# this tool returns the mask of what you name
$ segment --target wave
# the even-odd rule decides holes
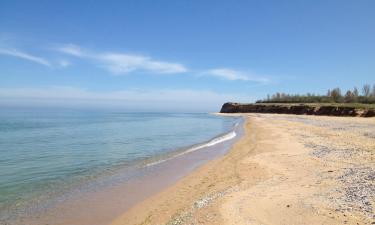
[[[199,145],[194,146],[185,150],[185,151],[179,153],[172,156],[171,157],[160,160],[146,164],[145,167],[148,167],[153,166],[172,159],[176,158],[181,156],[198,150],[203,148],[213,146],[220,143],[227,141],[236,137],[237,135],[238,134],[234,131],[232,131],[230,132],[225,134],[221,136],[214,138],[207,142]]]

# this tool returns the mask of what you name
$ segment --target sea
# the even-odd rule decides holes
[[[97,110],[42,108],[1,108],[0,113],[0,222],[7,223],[19,217],[26,216],[46,207],[54,200],[56,205],[56,200],[71,193],[88,189],[94,189],[133,178],[139,169],[156,165],[206,147],[211,147],[234,138],[238,135],[235,129],[241,122],[241,118],[221,116],[205,113],[166,113],[132,112]],[[114,177],[113,174],[123,174],[115,179],[106,181],[105,177]]]

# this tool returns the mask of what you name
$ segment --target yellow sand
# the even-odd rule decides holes
[[[140,203],[113,221],[112,225],[139,224],[282,224],[288,225],[317,224],[370,224],[375,221],[375,153],[375,119],[284,115],[248,114],[245,124],[245,134],[225,156],[207,163],[162,192]]]

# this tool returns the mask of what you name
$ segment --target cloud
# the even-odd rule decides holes
[[[51,67],[51,66],[50,62],[43,58],[31,55],[27,53],[20,51],[16,49],[0,49],[0,54],[10,56],[19,58],[30,61],[36,63],[46,66]]]
[[[216,68],[214,69],[208,70],[203,72],[202,74],[205,75],[211,76],[218,77],[225,80],[229,80],[236,81],[234,80],[247,81],[251,81],[263,83],[267,83],[271,81],[267,78],[250,73],[232,69],[226,68]]]
[[[114,74],[125,74],[138,71],[146,71],[161,74],[172,74],[185,73],[189,71],[194,74],[198,74],[200,76],[211,76],[225,80],[236,81],[252,81],[261,84],[266,84],[270,82],[270,79],[263,76],[258,75],[254,73],[237,70],[229,68],[216,68],[208,70],[191,70],[182,64],[178,63],[156,60],[150,57],[142,55],[129,54],[113,52],[105,52],[99,53],[83,49],[79,46],[71,44],[66,44],[57,48],[57,51],[73,56],[93,61]]]
[[[60,60],[59,59],[58,64],[59,66],[65,68],[63,67],[67,67],[71,65],[72,64],[68,61],[64,59]]]
[[[186,67],[181,64],[159,61],[154,60],[148,57],[142,56],[125,54],[113,53],[105,53],[107,54],[102,54],[97,58],[101,61],[104,62],[107,68],[112,72],[118,74],[127,73],[138,70],[150,71],[155,73],[164,74],[169,74],[184,73],[188,71]]]
[[[176,89],[165,89],[161,90],[151,89],[131,89],[103,92],[96,92],[85,89],[70,87],[48,87],[46,88],[0,88],[0,105],[42,106],[56,106],[93,107],[116,108],[132,110],[159,111],[185,111],[208,112],[218,111],[223,103],[229,101],[250,102],[250,97],[242,94],[226,93],[219,93],[214,91],[206,90]]]
[[[115,74],[126,74],[131,72],[140,71],[146,71],[161,74],[171,74],[184,73],[188,71],[187,67],[182,64],[178,63],[156,60],[150,57],[141,55],[128,54],[111,52],[98,53],[94,53],[90,51],[83,50],[83,49],[76,45],[69,44],[57,48],[57,50],[63,53],[71,55],[77,57],[92,60],[100,64],[109,71]]]
[[[78,46],[71,44],[68,44],[61,46],[58,48],[57,49],[58,51],[68,54],[79,57],[84,57],[85,55],[79,46]]]

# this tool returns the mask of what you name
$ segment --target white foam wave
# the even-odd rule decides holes
[[[146,164],[146,167],[152,166],[170,160],[181,156],[198,150],[203,148],[213,146],[215,145],[229,140],[232,139],[237,136],[236,132],[234,131],[232,131],[222,136],[215,138],[208,142],[197,146],[192,147],[178,154],[174,155],[171,157],[153,162]]]

